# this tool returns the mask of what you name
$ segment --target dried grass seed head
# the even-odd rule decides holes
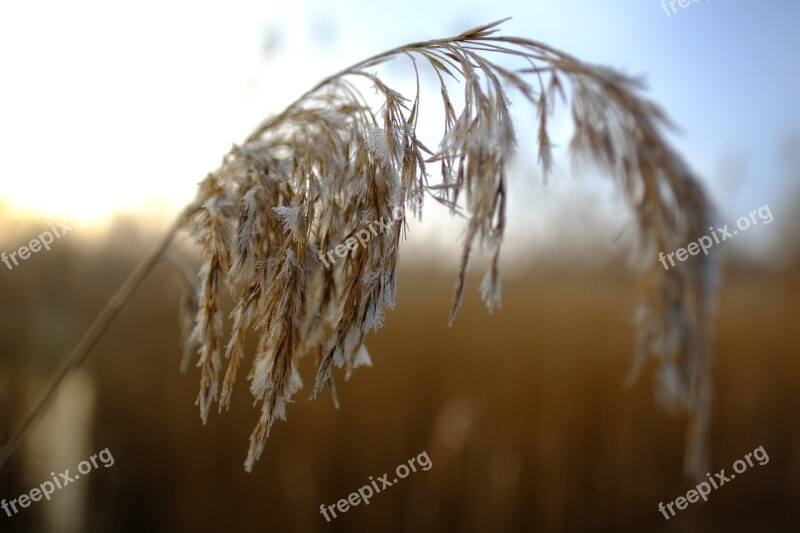
[[[198,307],[191,339],[199,344],[197,364],[201,369],[200,408],[204,421],[214,401],[227,408],[244,354],[244,338],[251,327],[257,335],[257,347],[248,377],[252,394],[262,406],[245,465],[249,471],[261,453],[273,422],[284,418],[286,405],[302,385],[297,369],[298,358],[311,354],[318,362],[312,397],[327,384],[336,398],[332,367],[344,367],[346,374],[370,360],[364,344],[365,333],[380,326],[385,308],[394,306],[399,246],[405,223],[393,223],[324,269],[318,255],[346,244],[371,220],[392,221],[395,208],[406,208],[418,217],[426,195],[465,217],[466,230],[451,320],[461,303],[470,254],[476,243],[492,252],[492,261],[481,285],[481,293],[490,310],[500,304],[499,254],[505,227],[506,173],[517,147],[506,89],[513,88],[535,107],[538,124],[537,157],[546,174],[553,164],[547,120],[560,98],[571,103],[574,132],[570,147],[574,153],[598,164],[620,186],[635,216],[640,244],[641,305],[638,315],[638,353],[632,376],[649,357],[659,361],[662,400],[686,410],[694,417],[687,466],[696,475],[704,463],[710,396],[709,349],[714,267],[711,256],[666,271],[653,259],[657,250],[673,250],[695,239],[709,225],[711,208],[701,187],[659,132],[668,123],[656,105],[641,97],[641,82],[604,67],[590,65],[537,41],[495,35],[499,22],[472,29],[455,37],[411,44],[377,55],[325,79],[276,116],[267,119],[200,184],[191,230],[204,258]],[[420,74],[423,65],[437,75],[444,118],[441,140],[435,150],[427,147],[415,136],[420,116]],[[371,69],[395,57],[409,58],[416,74],[416,94],[410,99],[387,86]],[[230,338],[224,343],[220,297],[223,285],[234,297]],[[369,105],[354,81],[370,81],[382,102],[376,109]],[[453,104],[448,84],[460,83],[464,100],[460,108]],[[499,64],[503,58],[526,64],[514,71]],[[223,345],[228,365],[220,388]],[[442,182],[431,182],[431,167],[437,169]]]

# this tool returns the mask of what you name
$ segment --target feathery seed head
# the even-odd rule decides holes
[[[668,123],[662,111],[640,95],[641,82],[606,68],[587,64],[544,44],[526,39],[495,35],[499,22],[471,29],[455,37],[412,44],[382,53],[323,80],[282,112],[265,120],[240,146],[234,146],[217,169],[200,184],[191,229],[204,258],[192,340],[197,342],[201,384],[198,402],[204,421],[214,400],[227,407],[241,362],[246,331],[254,327],[259,340],[249,376],[251,393],[261,404],[261,415],[251,437],[246,467],[249,471],[261,453],[274,420],[285,418],[286,404],[302,385],[297,370],[298,358],[311,354],[319,361],[312,397],[327,384],[335,397],[332,367],[344,368],[347,376],[356,367],[372,362],[364,345],[365,333],[381,327],[385,308],[394,306],[399,245],[405,222],[393,218],[398,207],[420,217],[425,195],[465,217],[466,228],[451,321],[461,302],[470,255],[475,242],[492,252],[492,261],[480,287],[489,310],[500,305],[499,253],[505,228],[506,173],[517,147],[506,90],[518,91],[538,111],[538,159],[546,175],[553,163],[547,122],[559,98],[570,101],[575,133],[570,144],[573,154],[593,161],[619,184],[635,216],[640,243],[641,306],[638,315],[638,354],[632,377],[649,357],[661,364],[661,398],[693,414],[692,442],[686,465],[696,474],[703,463],[710,397],[709,350],[714,264],[710,255],[665,272],[651,251],[675,249],[693,240],[708,227],[711,209],[703,190],[659,132]],[[416,137],[420,105],[420,67],[430,68],[438,79],[444,118],[441,141],[433,151]],[[401,95],[368,70],[400,55],[411,61],[418,89],[413,99]],[[230,338],[224,344],[220,284],[234,295]],[[355,81],[370,81],[383,104],[376,110],[367,104]],[[449,84],[460,84],[464,97],[463,108],[452,105]],[[504,58],[523,62],[526,67],[511,71],[496,61]],[[228,366],[220,388],[223,345]],[[431,182],[431,168],[441,174],[441,183]]]

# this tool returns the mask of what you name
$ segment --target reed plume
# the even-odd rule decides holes
[[[552,165],[548,120],[559,99],[571,105],[574,128],[570,151],[596,163],[622,189],[636,219],[642,297],[637,317],[638,347],[631,379],[651,357],[659,364],[659,397],[668,405],[681,407],[692,416],[686,467],[694,475],[704,471],[710,396],[709,360],[710,314],[713,301],[714,268],[710,257],[700,256],[667,272],[655,261],[658,251],[674,250],[695,239],[709,227],[711,210],[705,192],[659,131],[669,123],[659,107],[641,96],[642,83],[608,68],[588,64],[538,41],[495,35],[501,21],[471,29],[455,37],[411,44],[379,54],[324,79],[277,116],[269,117],[201,183],[189,227],[203,255],[198,308],[189,342],[196,345],[201,376],[198,403],[204,422],[215,400],[221,410],[228,406],[243,359],[245,336],[253,328],[258,340],[248,376],[250,392],[261,405],[245,465],[249,472],[263,449],[274,421],[285,418],[286,406],[302,384],[297,368],[300,356],[316,357],[317,370],[311,397],[327,386],[336,400],[333,367],[343,368],[347,377],[358,366],[372,364],[364,343],[366,333],[381,327],[385,309],[394,306],[399,245],[406,228],[404,219],[394,222],[397,208],[419,216],[426,197],[465,217],[466,231],[450,321],[455,318],[462,296],[471,252],[476,244],[493,255],[480,289],[489,310],[500,304],[499,253],[506,223],[507,169],[517,149],[507,93],[511,88],[535,108],[538,122],[537,157],[546,174]],[[421,68],[433,69],[444,115],[439,145],[428,147],[416,135],[420,118]],[[370,69],[397,57],[408,59],[416,75],[416,93],[410,98],[392,89]],[[222,288],[234,297],[231,335],[223,334]],[[357,247],[355,237],[375,220],[385,229]],[[364,79],[375,89],[382,105],[370,105],[355,81]],[[326,252],[346,245],[348,253],[328,268],[321,265]],[[455,106],[450,95],[454,84],[463,90],[463,105]],[[517,61],[521,68],[501,67],[500,59]]]

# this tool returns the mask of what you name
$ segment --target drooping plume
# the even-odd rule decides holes
[[[425,197],[442,203],[465,218],[465,234],[451,319],[455,318],[463,294],[465,276],[473,246],[478,245],[493,254],[480,291],[490,310],[500,304],[499,254],[506,223],[507,171],[516,153],[535,153],[546,174],[552,165],[548,118],[559,101],[571,106],[574,129],[571,150],[595,162],[621,188],[635,216],[640,254],[641,303],[638,315],[638,351],[633,376],[649,357],[659,361],[660,398],[687,411],[692,419],[687,467],[694,475],[704,472],[710,393],[709,362],[710,323],[715,269],[707,256],[666,271],[656,261],[658,250],[674,250],[697,238],[710,224],[710,206],[702,188],[660,133],[667,120],[659,109],[641,96],[641,83],[607,68],[590,65],[537,41],[496,35],[498,23],[492,23],[451,38],[411,44],[372,57],[323,80],[278,115],[266,119],[240,146],[235,146],[200,186],[191,229],[204,258],[192,340],[199,347],[197,364],[201,369],[200,410],[204,421],[214,401],[227,408],[242,361],[250,357],[249,390],[262,407],[245,465],[248,472],[261,454],[274,421],[285,417],[287,403],[303,385],[297,369],[299,358],[308,355],[318,360],[311,396],[328,386],[335,399],[334,366],[346,372],[371,361],[363,341],[367,332],[381,326],[384,309],[394,306],[399,248],[406,222],[394,214],[405,209],[419,216]],[[444,116],[439,144],[426,146],[415,136],[420,118],[421,68],[435,73]],[[416,73],[416,94],[407,97],[390,88],[372,70],[393,58],[406,58]],[[510,94],[528,101],[539,130],[536,147],[518,146],[509,110]],[[234,296],[230,335],[223,335],[222,288]],[[356,83],[365,80],[374,87],[381,105],[371,107]],[[245,337],[251,328],[256,334],[256,353],[244,354]],[[450,96],[454,86],[464,94],[457,107]],[[503,67],[501,61],[524,65],[520,68]],[[228,368],[220,382],[223,358]]]

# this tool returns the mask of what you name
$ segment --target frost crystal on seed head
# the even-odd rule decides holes
[[[491,270],[487,270],[482,280],[480,287],[481,296],[490,312],[501,305],[501,283],[498,277],[493,276]]]
[[[367,128],[367,136],[366,140],[368,149],[372,156],[387,165],[391,159],[389,146],[387,140],[386,133],[382,128],[372,125]]]
[[[297,241],[297,234],[299,230],[299,217],[301,211],[299,207],[279,206],[271,209],[279,216],[283,226],[283,230],[286,232],[291,232],[293,239]]]

